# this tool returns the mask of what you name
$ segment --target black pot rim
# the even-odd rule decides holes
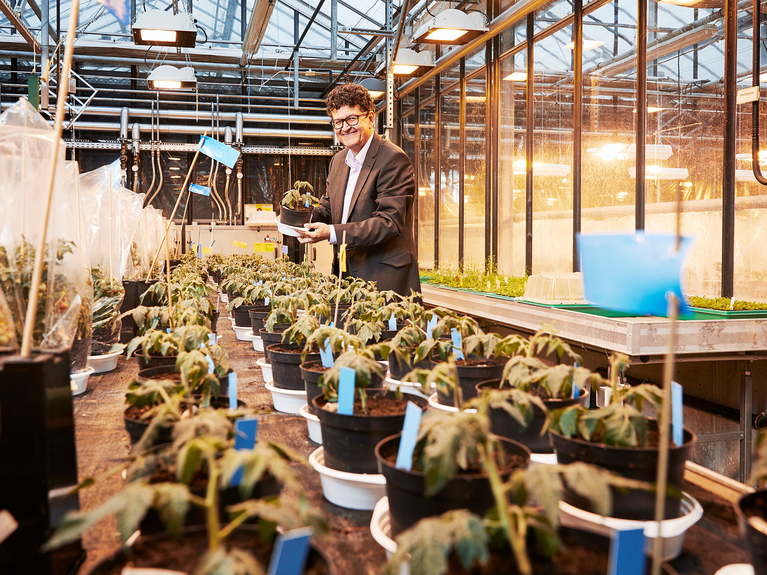
[[[745,494],[741,496],[733,507],[734,507],[736,513],[744,522],[748,523],[748,519],[750,516],[745,513],[742,506],[753,503],[752,499],[763,498],[767,497],[767,489],[763,489],[761,490],[756,490],[750,493]]]
[[[476,369],[491,368],[496,367],[500,365],[504,365],[510,359],[506,357],[497,357],[494,355],[488,360],[486,365],[455,365],[456,369]],[[429,360],[435,364],[445,363],[447,360],[443,360],[437,355],[435,360],[434,356]]]
[[[628,451],[640,453],[657,453],[660,448],[622,447],[609,445],[587,441],[577,438],[567,437],[549,428],[548,433],[564,440],[584,446],[601,448],[608,451],[621,452],[626,452]],[[697,442],[697,435],[685,427],[684,432],[690,434],[691,438],[681,446],[669,445],[670,452],[689,448]],[[652,419],[648,421],[656,421]]]
[[[372,420],[377,420],[379,421],[391,418],[403,417],[404,414],[399,414],[395,415],[391,414],[387,415],[371,415],[360,412],[361,413],[354,413],[350,416],[336,412],[330,412],[324,409],[318,404],[318,400],[325,400],[324,395],[321,394],[311,400],[317,410],[321,410],[325,413],[329,413],[332,415],[337,415],[343,417],[363,417]],[[391,393],[391,394],[396,395],[395,391],[379,388],[368,388],[366,393],[385,394]],[[411,401],[412,398],[404,397],[410,394],[403,394],[401,401]]]
[[[401,437],[401,431],[380,441],[376,446],[375,451],[375,455],[380,465],[384,465],[389,468],[396,471],[405,472],[416,476],[425,478],[425,473],[421,471],[400,469],[381,456],[380,451],[383,445],[390,441],[394,441]],[[529,464],[532,452],[522,443],[492,434],[490,434],[503,443],[511,444],[516,447],[520,447],[527,456],[526,464]],[[459,475],[454,476],[454,478],[464,478],[467,480],[474,480],[488,477],[488,473],[471,474],[463,473]]]
[[[320,365],[322,365],[322,361],[310,361],[300,364],[301,368],[309,371],[311,370],[305,369],[309,366]],[[325,370],[326,371],[332,368],[324,368]],[[306,356],[311,355],[309,352]],[[313,371],[315,373],[319,373],[314,371]]]

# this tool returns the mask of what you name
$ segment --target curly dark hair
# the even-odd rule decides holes
[[[364,112],[375,112],[375,107],[374,102],[367,89],[358,84],[351,83],[347,83],[338,86],[333,89],[326,99],[326,108],[328,115],[332,117],[332,113],[345,106],[353,107],[357,106]]]

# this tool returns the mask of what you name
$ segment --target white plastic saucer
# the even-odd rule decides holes
[[[263,341],[260,335],[256,335],[251,332],[247,334],[247,339],[251,341],[253,345],[253,349],[259,352],[263,352]]]
[[[272,373],[272,368],[271,364],[267,362],[266,358],[260,358],[256,363],[262,369],[263,378],[265,382],[270,382],[273,380]]]
[[[531,456],[530,461],[534,463],[553,465],[558,465],[557,457],[555,453],[548,454],[546,453],[532,453]]]
[[[385,496],[385,486],[386,482],[384,476],[380,474],[357,474],[340,471],[326,467],[324,463],[324,448],[320,447],[309,456],[309,463],[320,475],[324,495],[327,500],[334,504],[344,508],[362,510],[373,510],[380,499]]]
[[[428,399],[428,395],[422,393],[419,388],[408,383],[393,379],[388,375],[384,381],[384,387],[387,387],[392,390],[399,389],[403,393],[415,395],[423,398]]]
[[[560,501],[559,505],[561,525],[581,529],[610,537],[613,530],[639,529],[643,527],[645,538],[645,553],[651,557],[653,553],[653,541],[658,535],[658,527],[656,521],[638,521],[606,517],[585,511]],[[683,492],[681,502],[682,517],[661,521],[660,533],[663,539],[662,560],[666,561],[671,560],[679,556],[682,550],[685,532],[703,516],[703,508],[698,501],[688,494]]]
[[[301,237],[303,234],[299,231],[305,231],[304,227],[298,227],[285,224],[281,223],[279,216],[277,216],[275,220],[277,224],[278,231],[283,234],[294,237]]]
[[[319,418],[309,412],[308,404],[304,404],[300,409],[299,414],[307,420],[308,434],[309,439],[316,444],[322,445],[322,433]]]
[[[95,372],[94,368],[89,366],[83,371],[72,373],[70,375],[70,383],[73,396],[74,395],[79,395],[85,392],[87,388],[87,382],[90,375]]]
[[[118,361],[118,357],[122,354],[122,350],[119,351],[95,356],[88,356],[88,366],[93,368],[96,374],[109,372],[115,369]]]
[[[446,412],[452,413],[456,413],[459,411],[457,407],[443,405],[438,402],[438,396],[436,392],[428,398],[429,407],[435,409]],[[477,409],[470,409],[472,408],[463,410],[467,413],[477,413]]]
[[[743,563],[739,564],[731,564],[721,568],[714,575],[754,575],[755,572],[753,566],[750,564],[746,564]]]
[[[300,413],[301,406],[306,404],[306,390],[296,390],[282,389],[275,386],[273,381],[269,381],[265,386],[267,390],[271,391],[274,409],[279,412],[296,415]]]
[[[235,332],[236,339],[242,341],[250,341],[249,334],[252,334],[252,330],[251,326],[236,326],[233,324],[233,328]]]
[[[388,497],[382,497],[375,506],[371,520],[370,528],[371,534],[374,539],[384,550],[388,559],[392,554],[396,552],[398,547],[396,542],[391,537],[391,530]],[[403,562],[400,566],[399,575],[410,575],[409,566],[408,562]]]

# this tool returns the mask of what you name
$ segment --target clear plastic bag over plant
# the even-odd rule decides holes
[[[2,290],[0,290],[0,350],[18,350],[18,344],[13,317]]]
[[[145,194],[137,194],[125,188],[117,188],[115,191],[117,198],[116,204],[118,212],[115,216],[117,227],[117,232],[120,237],[121,252],[120,257],[120,268],[122,272],[122,278],[129,279],[136,265],[140,266],[138,255],[138,250],[134,242],[136,238],[142,214]]]
[[[67,169],[64,161],[65,145],[60,141],[52,204],[44,253],[37,254],[41,233],[41,214],[46,202],[55,146],[53,130],[27,100],[22,99],[0,115],[0,283],[12,315],[17,341],[21,341],[36,255],[44,258],[43,274],[33,334],[33,347],[50,350],[70,347],[75,338],[83,299],[90,289],[88,265],[80,241],[79,224],[81,217],[73,171]]]

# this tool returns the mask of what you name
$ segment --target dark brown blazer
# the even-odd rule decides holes
[[[379,291],[391,290],[406,296],[410,294],[410,290],[420,292],[418,265],[412,232],[413,218],[412,212],[415,190],[415,183],[410,159],[400,148],[374,133],[357,181],[351,201],[347,223],[341,224],[344,197],[350,170],[345,161],[348,149],[339,152],[331,160],[325,193],[314,210],[312,220],[334,225],[338,244],[334,247],[337,251],[346,233],[348,275],[376,282]]]

